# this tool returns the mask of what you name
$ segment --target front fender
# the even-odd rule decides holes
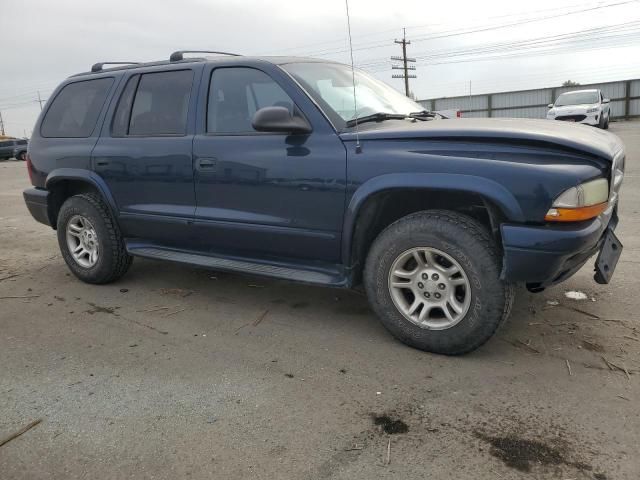
[[[510,221],[515,223],[524,222],[525,218],[518,201],[504,186],[488,178],[461,174],[435,173],[397,173],[381,175],[370,179],[359,186],[350,199],[345,215],[343,231],[342,256],[345,265],[349,265],[353,237],[358,216],[361,208],[369,197],[386,190],[401,189],[417,189],[422,188],[435,191],[437,190],[476,194],[494,203]]]
[[[87,183],[94,187],[100,194],[114,215],[118,213],[116,202],[108,186],[101,177],[92,171],[83,169],[67,168],[59,168],[51,171],[47,176],[45,182],[45,188],[50,191],[54,188],[56,184],[62,181],[78,181]]]

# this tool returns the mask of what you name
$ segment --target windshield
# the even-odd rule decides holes
[[[380,113],[407,115],[424,110],[424,107],[405,96],[388,85],[359,70],[355,70],[355,76],[357,107],[357,112],[354,108],[354,95],[351,66],[331,63],[311,63],[292,63],[281,66],[300,83],[327,114],[335,125],[343,129],[349,120],[359,117]]]
[[[591,91],[587,92],[571,92],[560,95],[556,101],[555,106],[581,105],[584,104],[593,104],[598,103],[599,99],[599,94],[595,91]]]

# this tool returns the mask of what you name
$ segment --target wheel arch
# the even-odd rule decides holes
[[[105,203],[116,219],[117,209],[115,201],[108,187],[101,177],[93,172],[81,169],[65,168],[59,168],[50,172],[45,181],[45,187],[51,194],[49,205],[49,216],[51,224],[55,230],[57,223],[58,213],[63,203],[70,197],[82,193],[95,193],[99,195]]]
[[[345,214],[342,248],[343,264],[352,270],[352,284],[360,283],[362,269],[366,255],[373,241],[382,230],[398,219],[417,211],[432,209],[444,209],[466,213],[478,219],[487,226],[500,243],[499,225],[507,220],[518,222],[524,221],[524,216],[519,204],[515,198],[505,187],[490,179],[475,176],[458,174],[423,174],[407,173],[385,175],[373,178],[360,186],[352,196]]]

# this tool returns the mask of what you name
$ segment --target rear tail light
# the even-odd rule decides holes
[[[33,175],[34,175],[33,168],[33,166],[29,153],[27,153],[26,158],[26,164],[31,184],[35,186]]]
[[[458,110],[456,113],[456,117],[458,118],[462,118],[462,111]]]

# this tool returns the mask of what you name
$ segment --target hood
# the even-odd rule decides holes
[[[608,132],[588,126],[545,120],[488,118],[468,119],[435,120],[423,122],[395,121],[362,124],[359,133],[360,141],[396,139],[430,139],[465,138],[490,139],[510,141],[518,140],[540,142],[571,149],[601,157],[611,161],[624,146],[618,137]],[[352,130],[341,134],[341,138],[346,141],[355,141],[355,132]]]
[[[558,106],[559,107],[554,106],[551,110],[557,113],[566,114],[585,114],[586,110],[599,107],[599,104],[582,104],[578,105],[574,105]]]

